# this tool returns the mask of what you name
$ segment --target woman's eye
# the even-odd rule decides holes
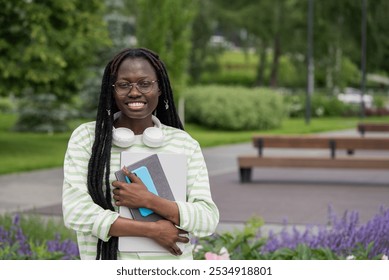
[[[121,88],[129,88],[130,86],[130,84],[128,83],[120,83],[117,85]]]
[[[143,82],[138,83],[138,87],[139,86],[143,88],[149,87],[151,84],[151,83],[147,81],[143,81]]]

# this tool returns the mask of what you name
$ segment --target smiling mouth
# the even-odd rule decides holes
[[[142,102],[132,102],[127,104],[128,108],[133,109],[137,109],[142,108],[144,107],[146,103]]]

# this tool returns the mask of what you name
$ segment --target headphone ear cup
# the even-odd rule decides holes
[[[132,130],[131,130],[127,128],[119,127],[121,128],[113,128],[112,139],[113,144],[117,146],[122,148],[126,148],[134,144],[135,140],[135,136]]]
[[[152,119],[155,126],[147,128],[143,133],[142,138],[142,142],[147,146],[152,148],[156,148],[162,146],[164,142],[165,136],[161,127],[161,123],[158,118],[152,115]],[[117,146],[123,148],[128,148],[136,142],[136,138],[134,132],[130,129],[122,127],[117,128],[113,127],[112,134],[112,143]],[[115,119],[119,118],[120,112],[116,112],[114,116]]]
[[[143,133],[142,139],[143,143],[149,147],[155,148],[158,147],[162,146],[165,137],[161,129],[157,127],[148,127]]]

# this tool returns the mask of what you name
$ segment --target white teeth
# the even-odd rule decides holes
[[[134,103],[129,103],[128,106],[131,107],[139,107],[144,105],[144,103],[138,102]]]

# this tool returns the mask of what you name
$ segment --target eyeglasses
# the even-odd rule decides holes
[[[152,90],[154,85],[157,81],[158,80],[151,81],[143,80],[135,83],[131,83],[124,81],[120,81],[114,82],[116,83],[112,85],[114,88],[116,93],[121,96],[125,96],[129,94],[134,86],[135,86],[138,91],[143,94],[147,94],[148,93]]]

